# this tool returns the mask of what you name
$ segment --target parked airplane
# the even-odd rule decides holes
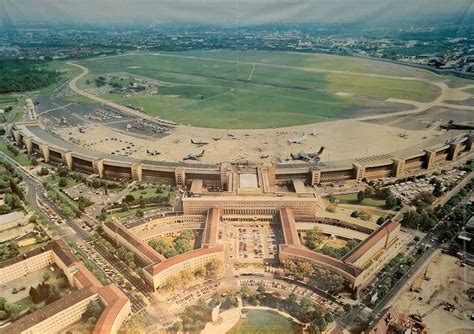
[[[318,152],[314,153],[306,153],[302,151],[298,153],[292,153],[290,154],[292,159],[295,160],[302,160],[308,162],[312,160],[314,161],[318,161],[320,160],[320,156],[326,147],[322,146]]]
[[[454,120],[449,120],[447,124],[442,124],[441,123],[440,128],[448,130],[474,130],[474,125],[462,123],[455,123]]]
[[[162,153],[156,150],[151,150],[151,151],[147,149],[147,154],[154,156],[160,155]]]
[[[198,160],[202,157],[204,156],[205,151],[204,149],[201,153],[195,154],[189,154],[182,159],[184,160]]]
[[[206,142],[200,141],[195,141],[192,139],[191,138],[191,143],[196,145],[201,146],[207,145],[210,143]]]

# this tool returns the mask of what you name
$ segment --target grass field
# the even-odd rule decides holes
[[[287,334],[296,333],[294,323],[277,313],[265,310],[250,310],[246,315],[246,319],[240,319],[237,323],[227,334]]]
[[[158,93],[154,95],[136,95],[126,97],[116,93],[101,94],[105,98],[121,104],[130,104],[144,108],[145,113],[184,124],[216,128],[270,128],[306,124],[353,115],[355,110],[367,108],[378,108],[387,97],[420,101],[431,101],[438,92],[436,87],[424,81],[412,80],[403,80],[403,76],[429,79],[433,76],[428,72],[376,61],[327,55],[301,54],[282,52],[252,52],[238,53],[230,51],[193,51],[176,53],[141,53],[85,60],[80,63],[90,69],[90,73],[78,83],[81,88],[94,89],[94,79],[101,75],[123,72],[161,81],[166,85],[158,87]],[[70,77],[77,72],[71,70],[63,76]],[[336,93],[348,93],[344,97]]]
[[[339,203],[345,204],[362,205],[375,207],[380,208],[385,208],[385,201],[386,200],[367,197],[360,203],[357,200],[357,193],[349,193],[351,194],[347,194],[335,195],[334,197],[339,200]]]
[[[14,105],[16,103],[18,96],[11,94],[0,94],[0,108],[2,108]]]
[[[141,190],[137,190],[130,192],[130,195],[134,196],[135,199],[144,198],[144,199],[157,197],[166,198],[169,194],[170,198],[170,199],[174,199],[174,193],[163,188],[161,192],[157,192],[157,188],[146,188]]]

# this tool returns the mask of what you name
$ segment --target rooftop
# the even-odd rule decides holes
[[[293,186],[297,194],[302,194],[306,193],[306,188],[303,181],[301,180],[292,180]]]
[[[206,255],[224,251],[224,249],[221,245],[208,248],[202,248],[181,254],[166,260],[160,263],[147,266],[144,269],[152,275],[156,275],[161,272],[175,265],[189,260],[195,258]]]
[[[219,210],[216,208],[212,208],[208,210],[207,216],[206,223],[203,236],[203,241],[202,243],[203,247],[209,247],[216,246],[217,242],[217,238],[219,219],[220,219]]]
[[[92,296],[98,291],[98,287],[87,287],[73,291],[69,294],[52,303],[41,308],[32,313],[25,315],[4,329],[6,333],[20,333],[43,321],[48,318],[53,316],[61,312],[83,300]]]
[[[352,276],[357,277],[362,271],[362,269],[353,266],[342,261],[326,255],[312,251],[306,248],[302,247],[296,247],[292,245],[286,245],[280,244],[280,252],[284,252],[293,255],[302,257],[315,261],[319,263],[328,265],[343,271]]]
[[[99,292],[100,296],[106,307],[99,318],[95,326],[93,334],[107,334],[111,333],[111,329],[114,322],[117,317],[125,306],[129,301],[125,294],[115,285],[108,285],[108,286],[101,288]]]
[[[282,228],[285,244],[297,246],[301,245],[300,243],[296,228],[295,221],[293,214],[291,210],[287,208],[279,209],[280,220]]]
[[[59,258],[67,265],[69,265],[77,261],[73,254],[72,254],[63,240],[60,239],[53,242],[47,244],[42,247],[36,248],[28,252],[9,259],[4,261],[0,262],[0,269],[7,267],[19,262],[23,261],[28,258],[36,256],[45,252],[52,251],[56,252]]]
[[[239,177],[240,188],[258,188],[258,183],[257,176],[256,174],[246,173],[242,173],[244,174],[240,174]]]
[[[1,215],[0,216],[0,225],[3,224],[8,224],[18,219],[22,219],[25,216],[23,212],[19,211],[14,211],[9,213]]]
[[[165,260],[164,256],[163,256],[157,252],[152,248],[145,243],[140,240],[139,238],[129,231],[123,225],[116,221],[110,221],[103,224],[115,233],[119,234],[122,237],[130,243],[144,255],[149,259],[151,263],[161,262]]]
[[[342,258],[343,261],[349,263],[354,263],[362,256],[371,248],[382,239],[387,237],[389,235],[400,226],[400,223],[393,221],[388,221],[376,230],[367,238],[361,242],[347,254]]]

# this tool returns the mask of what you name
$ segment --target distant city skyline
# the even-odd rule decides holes
[[[447,2],[443,0],[387,0],[383,1],[365,0],[312,0],[308,1],[296,0],[219,1],[197,0],[178,1],[124,0],[102,0],[98,1],[88,0],[42,0],[41,2],[32,0],[1,0],[0,5],[0,29],[39,24],[53,25],[58,24],[85,25],[124,25],[151,26],[163,23],[209,23],[246,24],[282,22],[287,23],[309,22],[322,23],[347,23],[380,24],[387,22],[416,22],[424,20],[446,22],[468,23],[474,13],[473,0],[456,0]]]

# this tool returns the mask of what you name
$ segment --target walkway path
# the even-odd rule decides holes
[[[218,324],[215,324],[211,322],[207,323],[205,327],[200,334],[209,334],[222,333],[222,334],[226,333],[235,326],[235,325],[241,317],[242,301],[240,297],[238,299],[238,306],[229,310],[224,311],[220,314],[220,318],[222,318],[222,322]]]

